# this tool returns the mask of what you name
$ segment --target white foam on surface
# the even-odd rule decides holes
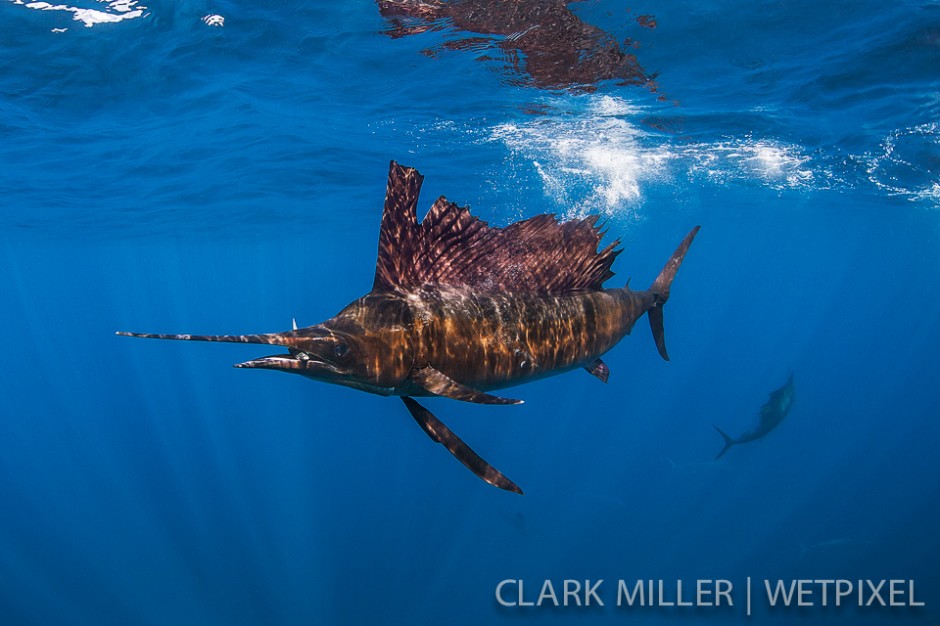
[[[10,0],[15,4],[31,9],[45,11],[54,11],[69,12],[73,14],[73,19],[82,23],[89,28],[98,24],[115,23],[138,18],[144,15],[147,7],[141,5],[135,0],[96,0],[102,8],[85,8],[63,4],[53,4],[46,2],[24,2],[24,0]],[[65,28],[53,28],[52,32],[65,32]]]
[[[490,130],[487,139],[504,143],[515,158],[531,162],[542,182],[545,193],[560,206],[568,208],[568,218],[600,211],[609,214],[633,215],[642,204],[649,188],[656,185],[672,184],[679,178],[722,184],[732,182],[757,185],[774,189],[800,188],[814,185],[816,177],[808,157],[800,146],[747,136],[710,143],[683,143],[673,135],[643,129],[634,122],[644,111],[619,98],[605,96],[592,102],[583,111],[498,125]]]
[[[668,151],[644,148],[638,140],[642,133],[623,117],[636,112],[627,102],[609,96],[598,99],[585,114],[562,117],[543,117],[520,123],[506,123],[491,129],[490,139],[504,143],[514,154],[532,162],[542,182],[545,192],[561,206],[569,207],[572,217],[593,212],[600,208],[609,210],[637,205],[642,199],[641,183],[662,175],[664,166],[672,157]]]
[[[940,207],[940,124],[933,122],[894,131],[885,138],[880,147],[880,152],[865,158],[868,179],[878,189],[890,195],[897,196],[913,201],[921,201]]]
[[[810,163],[810,159],[800,146],[747,136],[742,138],[719,142],[691,144],[682,147],[681,153],[686,161],[688,175],[692,178],[702,177],[718,183],[735,182],[749,182],[774,189],[796,188],[812,186],[817,178]]]

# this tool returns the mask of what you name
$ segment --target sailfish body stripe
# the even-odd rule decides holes
[[[415,319],[425,319],[415,337],[416,350],[424,361],[455,379],[479,389],[498,389],[584,366],[608,351],[630,332],[635,322],[655,300],[651,293],[617,289],[557,296],[543,295],[481,295],[465,290],[425,290],[411,299],[421,301],[415,308]]]

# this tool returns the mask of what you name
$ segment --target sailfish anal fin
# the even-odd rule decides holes
[[[411,381],[432,394],[456,400],[481,404],[505,405],[510,404],[523,404],[522,400],[499,397],[468,387],[452,379],[445,374],[429,366],[413,370],[410,375]]]
[[[404,395],[401,399],[414,419],[429,436],[434,441],[441,444],[463,464],[482,480],[501,489],[523,495],[521,488],[474,452],[465,442],[422,405],[410,397]]]
[[[610,372],[609,367],[599,358],[593,361],[590,365],[584,367],[585,370],[600,380],[604,383],[607,383],[609,378]]]

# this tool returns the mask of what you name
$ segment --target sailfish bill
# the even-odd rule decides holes
[[[483,459],[414,398],[436,396],[482,404],[511,405],[523,401],[492,394],[496,390],[581,368],[606,384],[612,372],[600,358],[630,332],[638,318],[647,313],[658,352],[668,361],[664,336],[663,308],[669,298],[672,283],[698,230],[698,225],[688,233],[647,290],[604,287],[619,249],[619,239],[602,248],[598,215],[559,223],[553,215],[538,215],[497,229],[441,196],[419,222],[416,208],[423,178],[415,169],[392,162],[390,166],[372,290],[323,323],[278,333],[238,335],[155,334],[118,332],[123,336],[191,341],[267,344],[284,347],[287,351],[241,363],[235,367],[277,370],[384,396],[400,396],[408,411],[425,432],[483,480],[502,489],[521,494],[521,489]]]
[[[288,345],[285,333],[275,334],[229,335],[206,335],[138,333],[119,331],[115,335],[142,338],[190,341],[219,342],[259,344]]]

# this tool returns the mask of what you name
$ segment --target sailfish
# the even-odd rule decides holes
[[[489,392],[582,367],[606,384],[610,371],[600,357],[627,335],[641,315],[647,314],[659,354],[668,361],[662,315],[674,277],[699,228],[691,229],[648,290],[635,291],[627,287],[604,289],[603,283],[612,276],[611,265],[620,252],[618,240],[599,250],[602,235],[597,216],[560,222],[550,213],[494,228],[443,196],[436,200],[422,221],[417,220],[417,202],[424,177],[416,170],[391,161],[372,290],[323,323],[278,333],[238,335],[161,334],[117,332],[125,336],[177,340],[269,344],[286,348],[285,352],[241,362],[234,367],[283,371],[384,396],[399,396],[413,418],[434,442],[440,443],[477,476],[500,489],[522,494],[520,487],[484,460],[415,398],[435,396],[482,404],[505,405],[523,402]]]
[[[723,456],[732,446],[755,441],[764,437],[777,427],[787,415],[790,410],[795,399],[795,391],[792,371],[785,385],[771,392],[767,401],[761,408],[759,412],[759,423],[755,428],[742,434],[737,438],[733,438],[715,425],[715,428],[724,440],[724,445],[715,458],[716,460]]]

